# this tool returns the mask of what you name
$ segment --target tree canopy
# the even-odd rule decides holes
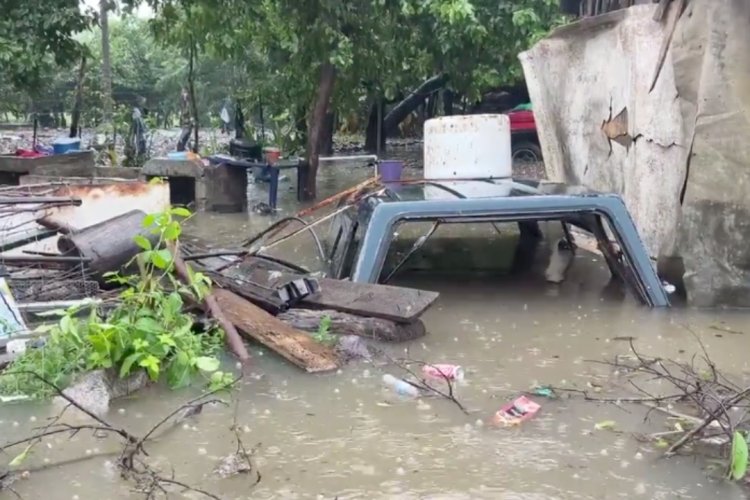
[[[473,103],[487,90],[523,80],[517,55],[563,20],[556,0],[124,0],[123,12],[147,3],[156,15],[148,21],[129,17],[111,22],[110,37],[114,102],[133,105],[139,99],[164,120],[176,111],[180,87],[187,83],[189,55],[194,54],[197,109],[217,113],[222,100],[230,95],[256,110],[261,102],[267,119],[291,145],[305,143],[309,156],[316,156],[318,145],[330,131],[323,124],[334,110],[339,116],[358,115],[371,124],[374,107],[395,103],[411,94],[411,105],[425,100],[415,89],[434,97],[437,90],[446,92],[444,112],[451,112],[453,95],[465,103]],[[78,0],[4,0],[12,4],[0,21],[0,86],[27,94],[27,101],[41,102],[54,100],[71,101],[79,58],[84,51],[96,62],[101,56],[101,38],[90,32],[76,38],[75,34],[91,27],[96,15],[79,10]],[[95,63],[87,67],[85,86],[85,115],[89,123],[99,121],[101,68]],[[399,121],[412,110],[402,106],[390,121]]]
[[[87,29],[95,20],[93,12],[81,10],[78,0],[3,0],[1,4],[0,27],[0,81],[8,82],[17,87],[35,88],[42,84],[42,77],[52,55],[52,62],[63,67],[80,56],[82,48],[74,36]]]

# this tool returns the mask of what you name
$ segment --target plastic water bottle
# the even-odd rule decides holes
[[[388,374],[384,374],[382,379],[384,384],[398,394],[402,396],[413,398],[419,397],[420,393],[418,388],[401,379]]]

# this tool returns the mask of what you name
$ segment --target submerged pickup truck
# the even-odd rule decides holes
[[[512,268],[529,266],[538,255],[539,243],[546,241],[548,251],[547,280],[552,281],[549,274],[562,276],[572,259],[560,257],[576,251],[575,240],[570,229],[575,228],[595,240],[613,278],[620,281],[642,303],[651,307],[664,307],[670,304],[668,296],[651,262],[623,200],[618,195],[594,193],[581,188],[546,182],[505,179],[433,181],[421,180],[387,184],[359,197],[356,202],[343,202],[335,212],[326,216],[332,220],[327,237],[319,237],[319,223],[309,224],[299,219],[306,227],[293,237],[313,238],[323,267],[315,270],[328,277],[370,283],[386,282],[404,268],[409,261],[415,259],[439,226],[483,224],[502,232],[509,226],[516,227],[516,233],[512,239],[516,248],[506,254]],[[411,247],[401,250],[394,262],[392,249],[400,227],[409,222],[428,223],[423,233],[414,238]],[[265,246],[265,241],[257,238],[248,242],[252,254],[264,257],[257,249]],[[291,272],[308,273],[313,270],[285,262]],[[505,257],[493,249],[492,260],[499,260]],[[437,260],[450,266],[447,256],[443,255]],[[276,263],[285,264],[284,260],[267,254]],[[463,251],[467,245],[460,244],[455,247]]]

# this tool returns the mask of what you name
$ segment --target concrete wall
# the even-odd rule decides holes
[[[643,5],[580,21],[562,28],[520,56],[535,111],[548,176],[554,180],[583,184],[595,189],[620,193],[625,199],[651,255],[664,261],[676,257],[684,261],[688,297],[693,305],[750,305],[750,250],[745,249],[750,230],[750,174],[750,30],[750,3],[745,0],[691,0],[681,17],[674,1],[664,23],[652,20],[655,5]],[[662,43],[669,47],[665,61],[652,88]],[[677,25],[670,43],[672,17]]]

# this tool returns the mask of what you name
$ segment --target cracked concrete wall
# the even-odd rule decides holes
[[[673,252],[679,213],[679,195],[682,189],[686,170],[684,162],[686,140],[671,65],[665,66],[653,91],[649,93],[648,86],[658,59],[658,48],[664,35],[664,26],[652,20],[655,5],[642,5],[583,20],[561,28],[520,56],[534,109],[548,177],[552,180],[585,185],[597,190],[622,194],[652,257]]]
[[[746,55],[750,46],[750,3],[746,0],[691,0],[681,17],[674,1],[664,22],[653,21],[654,5],[643,5],[586,19],[561,28],[520,56],[534,109],[548,177],[552,180],[582,184],[594,189],[622,194],[653,259],[683,261],[688,299],[695,305],[750,305],[750,249],[745,251],[743,241],[750,241],[750,164],[750,59]],[[677,25],[656,83],[649,91],[659,61],[660,47],[668,38],[672,17]]]

